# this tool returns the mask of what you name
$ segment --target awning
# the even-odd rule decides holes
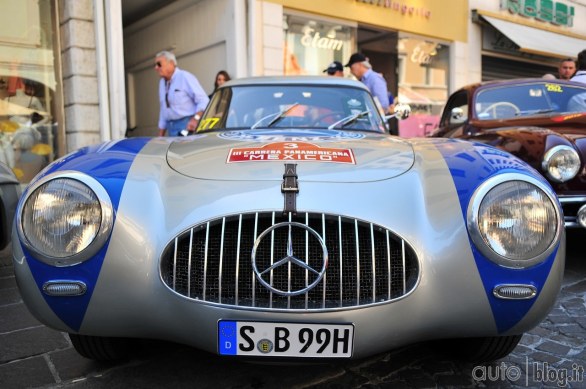
[[[520,47],[519,51],[535,54],[565,58],[575,58],[579,52],[583,50],[586,46],[586,40],[573,37],[514,23],[489,16],[481,15],[484,20],[485,20]]]

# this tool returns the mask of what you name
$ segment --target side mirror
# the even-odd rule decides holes
[[[453,124],[460,124],[465,122],[467,118],[464,111],[461,107],[455,107],[451,110],[450,115],[450,123]]]
[[[390,115],[385,116],[385,120],[387,120],[394,117],[398,119],[398,120],[402,120],[406,119],[410,116],[411,110],[410,106],[407,104],[397,103],[394,107],[394,113]]]

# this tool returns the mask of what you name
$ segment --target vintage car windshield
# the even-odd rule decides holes
[[[479,91],[474,101],[475,116],[481,120],[507,119],[544,114],[554,114],[574,112],[586,112],[586,87],[557,83],[541,82],[543,83],[530,83],[518,85],[507,85]]]
[[[343,128],[349,130],[358,130],[384,132],[385,126],[379,110],[370,94],[363,89],[344,86],[328,85],[236,85],[231,87],[224,87],[215,93],[198,127],[198,132],[221,129],[290,128]]]

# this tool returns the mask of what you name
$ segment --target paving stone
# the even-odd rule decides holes
[[[51,372],[45,359],[41,355],[23,360],[16,361],[4,364],[0,364],[0,385],[7,389],[12,389],[38,387],[57,384]],[[3,381],[5,384],[1,385]]]
[[[554,365],[560,362],[561,358],[558,357],[547,353],[541,352],[536,352],[531,355],[531,363],[535,362],[536,363],[541,363],[546,362],[550,364]]]
[[[564,292],[572,293],[577,294],[581,294],[586,293],[586,281],[583,281],[564,288]]]
[[[539,350],[548,352],[561,356],[566,356],[567,354],[571,349],[571,348],[565,345],[553,342],[545,342],[536,348]]]
[[[0,278],[10,277],[14,277],[14,273],[13,266],[0,266]]]
[[[60,333],[43,326],[41,327],[18,331],[8,334],[0,335],[0,343],[3,347],[0,347],[0,363],[6,362],[33,356],[40,355],[53,350],[66,348],[71,346]]]
[[[585,335],[584,330],[579,324],[575,323],[571,323],[563,326],[560,326],[559,329],[560,333],[569,336],[577,334],[580,334]]]
[[[49,353],[49,357],[55,368],[61,380],[70,380],[92,374],[92,376],[116,366],[117,364],[101,363],[88,359],[82,357],[77,353],[73,347]]]
[[[544,326],[540,326],[535,328],[530,332],[533,336],[534,335],[544,338],[542,337],[548,337],[552,335],[552,332],[548,330],[545,329]]]
[[[2,289],[13,288],[17,288],[17,284],[15,278],[13,277],[0,277],[0,290]]]
[[[24,328],[34,327],[42,325],[31,314],[23,303],[13,304],[4,306],[0,306],[0,333],[4,333]]]
[[[13,304],[17,303],[22,302],[21,297],[19,293],[17,288],[11,288],[1,289],[0,287],[0,307],[9,304]]]
[[[562,315],[564,316],[549,316],[548,319],[551,322],[557,326],[557,325],[566,323],[568,320],[568,316],[566,315]]]

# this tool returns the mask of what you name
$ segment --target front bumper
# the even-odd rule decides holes
[[[560,195],[558,197],[561,204],[564,216],[564,223],[566,228],[586,228],[586,227],[579,222],[581,214],[583,220],[586,219],[586,207],[582,208],[586,205],[586,196],[568,196]]]

